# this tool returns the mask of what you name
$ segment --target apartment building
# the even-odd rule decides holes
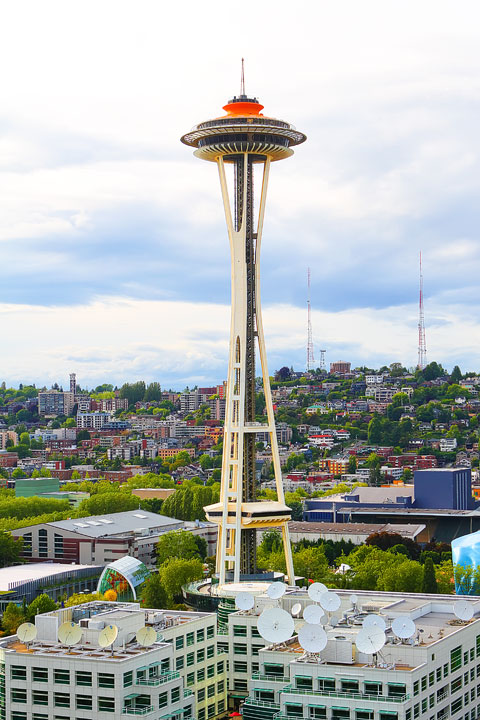
[[[38,393],[38,411],[39,415],[50,415],[54,416],[63,415],[68,415],[72,412],[75,402],[75,397],[73,392],[63,392],[55,390],[50,390],[52,391]]]
[[[10,430],[0,430],[0,450],[6,450],[8,441],[14,446],[18,445],[19,438],[18,434],[14,431]]]

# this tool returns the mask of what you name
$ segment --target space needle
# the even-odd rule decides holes
[[[195,157],[217,163],[231,252],[231,319],[220,499],[219,503],[205,507],[207,519],[219,525],[215,568],[221,583],[251,579],[257,574],[256,553],[256,529],[281,528],[288,581],[294,583],[292,555],[287,522],[291,517],[290,509],[285,503],[262,321],[260,293],[260,254],[270,163],[292,156],[293,147],[305,141],[307,137],[288,123],[262,114],[263,107],[257,99],[246,96],[242,59],[241,92],[222,107],[226,114],[199,124],[181,138],[183,143],[195,148]],[[278,501],[258,501],[256,482],[256,434],[261,432],[269,435]],[[258,344],[266,406],[266,422],[257,422],[255,410],[255,340]],[[232,199],[227,185],[227,170],[233,172]],[[258,208],[254,207],[254,179],[259,185]]]

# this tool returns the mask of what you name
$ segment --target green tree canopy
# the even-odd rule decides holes
[[[163,609],[168,607],[168,598],[159,573],[152,573],[142,587],[141,598],[142,607]]]
[[[158,567],[162,565],[171,558],[184,558],[189,559],[194,557],[199,558],[199,551],[192,532],[181,530],[176,530],[165,533],[160,536],[156,549],[157,563]]]
[[[27,612],[27,618],[30,622],[34,621],[36,615],[48,612],[55,610],[57,606],[54,600],[45,593],[43,593],[38,596],[28,605]]]
[[[182,586],[190,582],[201,579],[203,575],[203,566],[201,561],[197,558],[180,558],[170,557],[159,569],[160,581],[166,592],[169,602],[173,602],[176,599],[181,599],[181,590]]]
[[[22,609],[11,601],[7,606],[2,617],[2,626],[7,636],[15,634],[18,628],[25,620],[25,618]]]

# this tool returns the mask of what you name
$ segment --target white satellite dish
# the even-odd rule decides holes
[[[321,595],[320,599],[320,603],[324,610],[328,612],[333,612],[339,608],[341,604],[341,599],[336,593],[327,591]]]
[[[239,592],[235,598],[235,602],[237,609],[245,611],[253,608],[254,604],[254,597],[251,593],[245,592]]]
[[[321,607],[317,605],[309,605],[304,608],[303,617],[308,624],[320,624],[321,619],[323,615],[323,611]]]
[[[300,615],[301,609],[301,604],[299,603],[295,603],[292,608],[291,613],[293,617],[297,617]]]
[[[286,591],[287,587],[283,582],[272,582],[267,589],[267,595],[272,599],[278,599],[284,595]]]
[[[149,647],[154,644],[157,640],[157,633],[153,627],[143,626],[137,631],[136,636],[137,643],[145,647]]]
[[[372,627],[363,629],[358,632],[356,640],[356,646],[359,651],[365,654],[376,654],[385,645],[386,639],[385,633],[377,627]]]
[[[83,632],[82,628],[74,622],[64,622],[58,629],[57,637],[59,642],[63,645],[68,646],[72,646],[77,644],[81,641]]]
[[[27,643],[32,641],[36,638],[37,634],[37,629],[35,625],[29,622],[25,622],[20,625],[17,630],[17,636],[19,640],[23,643]]]
[[[368,614],[364,619],[362,625],[363,628],[376,627],[383,631],[386,629],[386,624],[384,619],[380,616],[376,614]]]
[[[294,621],[290,614],[281,608],[269,608],[262,612],[257,622],[257,628],[261,636],[266,640],[274,644],[284,642],[290,638],[294,631]]]
[[[117,637],[118,633],[118,627],[114,625],[107,625],[100,633],[98,639],[99,646],[103,648],[108,647],[113,644]]]
[[[461,600],[454,603],[453,607],[454,613],[458,619],[464,621],[468,621],[472,619],[474,613],[473,608],[471,604],[464,600]]]
[[[340,621],[340,620],[341,619],[336,616],[331,616],[330,619],[330,623],[329,623],[332,627],[336,627]],[[328,619],[327,617],[327,621],[328,623]]]
[[[309,586],[308,590],[308,594],[311,600],[315,602],[319,602],[321,595],[327,592],[328,588],[324,584],[316,582]]]
[[[350,602],[352,603],[352,607],[353,606],[357,605],[358,601],[358,598],[356,594],[352,594],[350,597]]]
[[[398,638],[405,639],[412,637],[415,634],[416,628],[415,624],[411,618],[407,616],[399,616],[393,620],[392,625],[392,629],[394,633]]]
[[[327,635],[323,628],[318,625],[306,624],[299,629],[298,638],[299,643],[304,650],[309,653],[318,653],[326,647],[327,643]]]
[[[324,626],[328,623],[328,616],[323,614],[320,620],[320,624]]]

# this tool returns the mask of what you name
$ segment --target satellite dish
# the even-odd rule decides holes
[[[157,640],[157,633],[153,627],[143,626],[137,631],[136,636],[137,643],[145,647],[149,647],[154,644]]]
[[[392,625],[392,630],[396,636],[402,639],[406,639],[411,637],[415,634],[416,628],[415,624],[410,617],[406,616],[399,616],[393,620]]]
[[[357,635],[356,642],[356,646],[359,651],[365,654],[376,654],[384,645],[386,641],[385,633],[377,627],[371,627],[366,629],[362,628]]]
[[[317,605],[309,605],[304,608],[303,617],[308,624],[320,624],[321,619],[323,615],[323,612],[321,607]]]
[[[327,635],[323,628],[318,625],[306,624],[299,629],[298,638],[299,643],[306,652],[313,653],[318,653],[326,647],[327,643]]]
[[[315,602],[319,602],[322,594],[327,593],[328,589],[325,585],[321,583],[315,582],[309,586],[308,590],[308,594],[311,600]]]
[[[320,620],[320,624],[324,626],[325,625],[328,623],[328,616],[323,614]]]
[[[340,620],[339,618],[335,616],[331,616],[330,619],[330,624],[332,627],[336,627],[338,624]],[[328,623],[328,619],[327,617],[327,621]]]
[[[463,621],[467,621],[472,619],[474,613],[471,604],[464,600],[461,600],[454,603],[453,607],[454,613],[458,619]]]
[[[301,604],[299,603],[295,603],[292,608],[291,613],[293,617],[298,617],[301,611]]]
[[[117,637],[118,633],[118,627],[114,625],[107,625],[100,633],[98,639],[99,646],[103,648],[108,647],[113,644]]]
[[[294,621],[290,614],[284,610],[279,608],[269,608],[262,612],[257,622],[257,628],[261,636],[266,640],[274,644],[284,642],[290,638],[294,630]]]
[[[80,626],[73,622],[65,622],[59,627],[57,636],[59,642],[63,645],[68,646],[72,646],[79,643],[81,641],[83,632]]]
[[[253,608],[254,604],[254,598],[252,594],[247,592],[239,592],[235,598],[235,602],[237,609],[242,610],[249,610]]]
[[[385,632],[386,627],[386,623],[382,617],[376,614],[370,614],[365,617],[361,626],[365,629],[372,627],[376,627]]]
[[[272,599],[278,599],[284,595],[286,591],[287,587],[283,582],[272,582],[267,589],[267,595]]]
[[[17,637],[21,642],[26,643],[33,641],[37,635],[37,629],[35,625],[29,622],[25,622],[20,625],[17,630]]]
[[[341,604],[340,597],[336,593],[327,591],[321,595],[320,599],[320,603],[324,610],[328,612],[333,612],[339,608]]]
[[[354,607],[358,602],[358,598],[357,595],[353,594],[350,597],[350,601]]]

